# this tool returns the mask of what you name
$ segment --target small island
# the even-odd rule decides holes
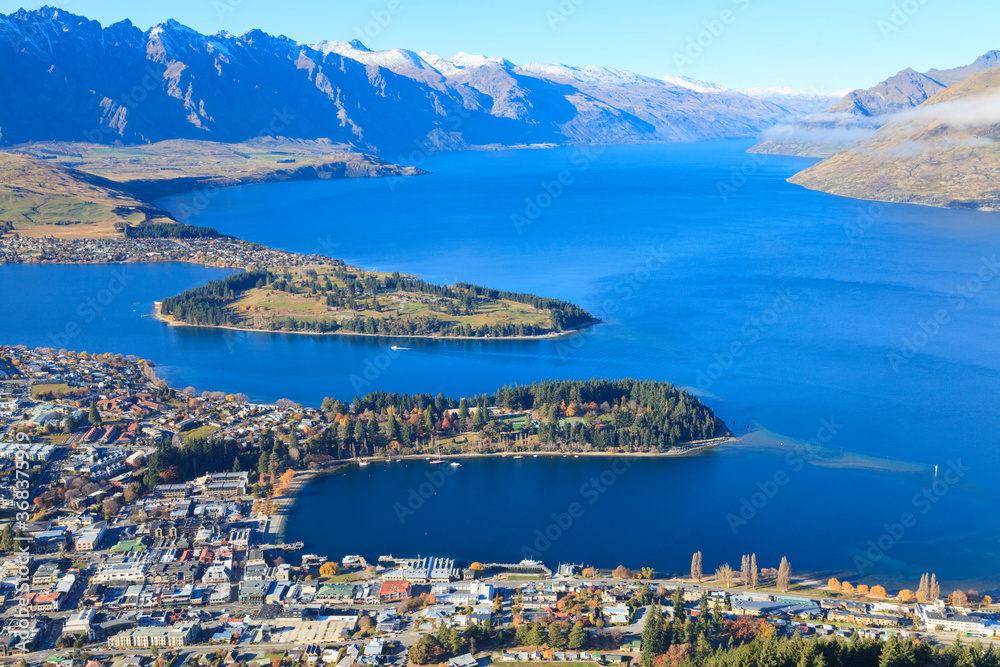
[[[523,338],[555,335],[593,324],[597,320],[578,306],[567,302],[528,294],[507,292],[465,283],[449,286],[436,285],[398,273],[370,272],[334,263],[257,270],[235,274],[162,301],[157,312],[159,318],[173,323],[267,331],[412,337],[495,338]]]

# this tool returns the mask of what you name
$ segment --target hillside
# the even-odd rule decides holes
[[[1000,67],[975,75],[942,91],[914,109],[876,131],[871,138],[856,143],[792,177],[789,181],[809,188],[854,198],[1000,211]]]
[[[114,228],[115,223],[171,220],[168,214],[138,199],[120,185],[112,181],[49,161],[34,159],[21,155],[0,152],[0,234],[13,232],[25,236],[52,236],[60,238],[98,238],[118,235]]]
[[[781,123],[765,131],[761,141],[747,152],[808,157],[827,157],[851,143],[868,137],[881,126],[892,121],[897,114],[913,109],[948,87],[964,80],[970,76],[1000,66],[1000,51],[994,50],[983,55],[970,65],[944,70],[933,69],[924,74],[908,68],[869,89],[852,91],[821,113],[810,114],[790,123]]]
[[[60,238],[89,238],[115,236],[114,223],[165,222],[173,217],[148,202],[167,194],[197,189],[277,180],[356,177],[417,174],[419,170],[391,165],[368,155],[345,151],[343,147],[320,141],[288,141],[264,139],[250,143],[234,144],[185,140],[177,140],[130,147],[60,142],[41,142],[0,151],[0,223],[10,223],[6,231],[26,236],[52,236]]]
[[[564,65],[518,67],[506,60],[460,53],[450,59],[401,49],[372,52],[359,42],[324,42],[311,46],[255,29],[238,36],[227,33],[203,35],[172,20],[143,31],[126,20],[107,26],[61,10],[47,7],[0,16],[0,94],[6,102],[0,110],[0,144],[9,146],[36,141],[77,141],[134,144],[180,139],[238,142],[263,135],[328,140],[379,154],[409,153],[417,146],[446,149],[539,144],[600,143],[718,139],[757,136],[761,130],[791,115],[787,106],[743,93],[593,67],[588,77],[565,76]]]

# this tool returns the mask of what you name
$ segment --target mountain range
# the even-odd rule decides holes
[[[892,120],[880,127],[868,138],[854,143],[792,177],[790,181],[810,188],[853,198],[1000,211],[1000,67],[966,77],[941,90],[914,108],[893,114]]]
[[[765,130],[763,140],[751,148],[748,152],[813,157],[827,157],[855,141],[864,140],[880,127],[894,120],[897,115],[920,105],[935,95],[975,74],[1000,66],[1000,51],[993,50],[980,57],[970,65],[944,70],[932,69],[923,74],[907,68],[867,90],[854,90],[820,113],[808,115],[791,123],[781,123]]]
[[[326,139],[362,150],[383,153],[409,152],[415,148],[451,149],[532,144],[604,143],[708,140],[753,137],[780,120],[828,106],[838,95],[806,94],[780,89],[741,92],[682,78],[659,79],[607,68],[533,64],[518,66],[504,59],[463,54],[447,58],[400,49],[372,52],[359,42],[323,42],[312,46],[256,30],[237,36],[223,32],[206,36],[172,20],[143,31],[127,20],[106,26],[53,7],[0,15],[0,94],[6,102],[0,110],[0,146],[37,141],[78,141],[131,144],[183,139],[240,142],[259,136],[281,136],[296,139]]]

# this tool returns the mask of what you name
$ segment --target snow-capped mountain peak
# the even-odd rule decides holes
[[[447,58],[421,51],[418,56],[433,68],[446,77],[451,77],[465,70],[486,67],[497,67],[505,69],[511,69],[515,66],[506,59],[460,52],[451,58]]]
[[[683,76],[665,76],[660,79],[667,83],[692,90],[701,93],[714,93],[733,92],[729,88]]]

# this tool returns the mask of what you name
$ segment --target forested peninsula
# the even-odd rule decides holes
[[[408,275],[365,271],[340,264],[333,264],[247,271],[217,280],[162,301],[157,312],[161,319],[193,325],[257,330],[327,334],[359,334],[408,337],[419,336],[470,338],[512,338],[556,335],[593,324],[598,321],[585,310],[569,302],[529,294],[499,290],[466,283],[446,286],[432,284]]]

